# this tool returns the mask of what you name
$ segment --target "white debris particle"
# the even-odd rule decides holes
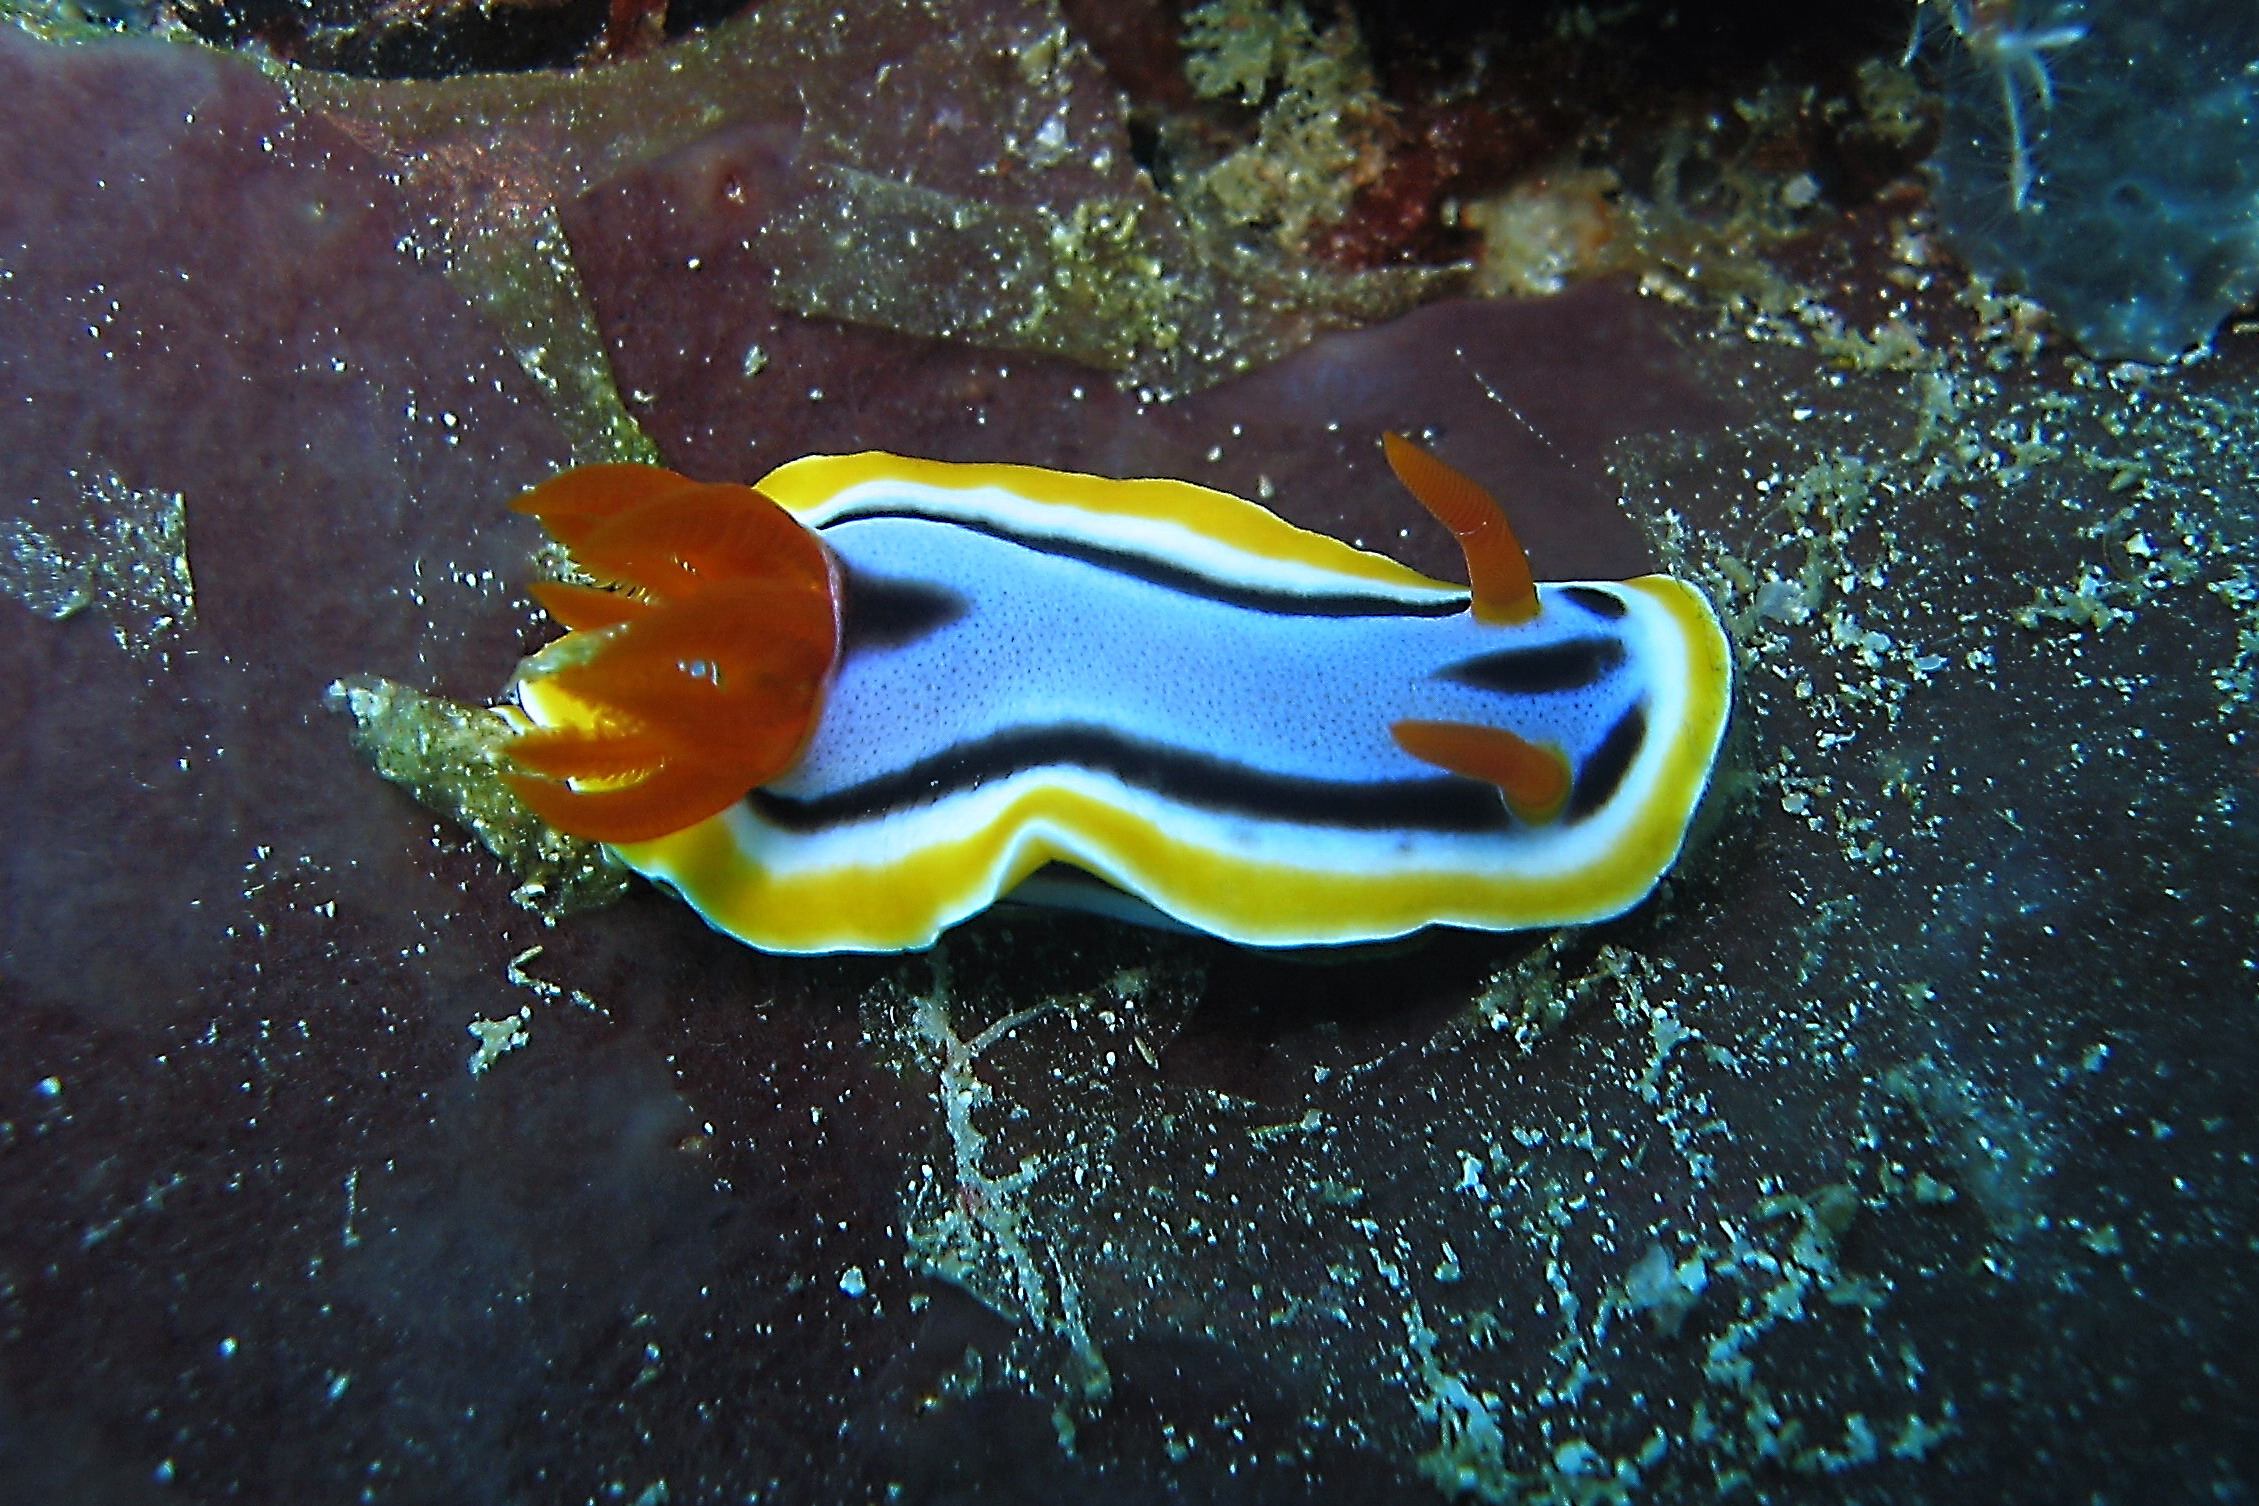
[[[481,1043],[469,1062],[469,1071],[475,1076],[482,1074],[499,1057],[526,1044],[529,1037],[525,1028],[530,1017],[528,1011],[522,1009],[518,1013],[498,1019],[472,1020],[467,1029]]]

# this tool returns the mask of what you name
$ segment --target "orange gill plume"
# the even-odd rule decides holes
[[[812,733],[839,651],[839,597],[835,566],[815,535],[762,493],[744,485],[699,483],[658,467],[618,464],[569,470],[519,497],[513,508],[536,517],[598,586],[544,581],[533,593],[559,624],[595,639],[588,650],[537,676],[580,711],[570,724],[524,731],[508,747],[512,787],[541,818],[568,834],[615,844],[653,840],[711,817],[794,764]]]

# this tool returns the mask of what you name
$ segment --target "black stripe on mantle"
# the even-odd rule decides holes
[[[1614,637],[1592,636],[1487,653],[1454,663],[1435,672],[1435,677],[1492,692],[1528,696],[1589,689],[1616,671],[1628,658],[1624,644]]]
[[[1415,602],[1382,595],[1347,591],[1310,594],[1218,580],[1193,569],[1146,555],[1074,539],[1021,532],[999,523],[956,516],[943,511],[903,506],[875,506],[849,509],[827,519],[817,530],[820,534],[840,525],[867,520],[917,521],[957,527],[1027,549],[1096,566],[1174,592],[1273,615],[1340,617],[1451,617],[1468,609],[1465,597],[1436,602]]]
[[[868,821],[993,784],[1033,769],[1068,766],[1111,777],[1165,799],[1223,814],[1346,830],[1402,829],[1461,834],[1501,833],[1516,827],[1495,787],[1456,775],[1386,781],[1341,781],[1268,773],[1223,759],[1130,738],[1104,728],[1084,724],[1010,730],[939,754],[902,769],[822,795],[801,799],[758,788],[745,797],[757,815],[783,830],[806,833]]]

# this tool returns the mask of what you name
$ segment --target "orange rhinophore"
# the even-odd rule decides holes
[[[712,816],[791,767],[812,734],[840,650],[839,599],[834,564],[815,534],[750,486],[698,483],[657,467],[607,464],[567,472],[518,498],[515,509],[535,516],[600,585],[541,582],[534,593],[555,619],[585,639],[528,666],[543,695],[566,713],[510,743],[511,785],[541,819],[573,835],[613,844],[652,840]]]
[[[1383,435],[1385,456],[1399,480],[1430,513],[1456,536],[1466,559],[1474,618],[1481,623],[1509,625],[1528,622],[1539,616],[1540,604],[1528,558],[1497,501],[1478,483],[1400,435],[1392,432]]]
[[[1571,792],[1572,774],[1566,757],[1558,750],[1536,744],[1504,728],[1462,722],[1407,719],[1392,723],[1390,729],[1397,746],[1421,761],[1498,787],[1516,818],[1533,826],[1549,823],[1561,813]]]

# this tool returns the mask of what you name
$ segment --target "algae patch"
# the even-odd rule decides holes
[[[1198,95],[1213,99],[1237,93],[1247,105],[1263,104],[1256,138],[1193,176],[1187,206],[1196,214],[1213,215],[1229,226],[1264,232],[1286,253],[1299,253],[1315,229],[1345,220],[1359,189],[1377,180],[1386,164],[1385,111],[1355,23],[1345,18],[1320,31],[1298,3],[1273,8],[1253,0],[1211,0],[1188,13],[1185,20],[1186,75]]]
[[[899,981],[883,987],[863,1003],[866,1033],[890,1044],[901,1067],[930,1074],[947,1145],[902,1191],[909,1267],[956,1286],[1026,1330],[1026,1342],[1002,1358],[1006,1373],[1053,1401],[1061,1416],[1101,1405],[1114,1382],[1084,1309],[1085,1253],[1058,1215],[1063,1191],[1037,1191],[1036,1183],[1069,1179],[1079,1188],[1105,1147],[1071,1133],[1048,1153],[1023,1153],[1013,1168],[998,1175],[990,1170],[992,1136],[980,1124],[1002,1104],[976,1067],[982,1058],[1036,1019],[1079,1002],[1051,999],[997,1019],[967,1040],[952,1018],[952,969],[946,942],[927,955],[932,987],[915,994]]]
[[[430,809],[471,833],[520,880],[511,897],[525,907],[552,919],[614,903],[626,893],[632,876],[600,845],[555,831],[524,806],[501,778],[499,747],[512,731],[503,713],[432,697],[379,677],[362,675],[338,681],[328,689],[328,706],[354,717],[353,746],[374,769]]]
[[[192,629],[196,621],[195,591],[187,550],[185,501],[180,493],[129,488],[113,474],[83,478],[78,496],[53,502],[34,497],[17,517],[0,520],[0,594],[14,596],[39,615],[61,622],[91,607],[107,618],[118,645],[134,657],[145,657],[166,640]]]
[[[326,119],[375,156],[417,216],[399,249],[442,272],[461,294],[494,321],[510,352],[544,395],[578,462],[656,461],[658,454],[620,398],[596,317],[559,219],[558,207],[622,165],[659,153],[711,127],[718,115],[696,98],[670,108],[636,107],[666,70],[651,63],[608,69],[599,83],[561,82],[547,75],[470,77],[427,82],[354,79],[306,70],[284,70],[280,79],[298,109]]]

